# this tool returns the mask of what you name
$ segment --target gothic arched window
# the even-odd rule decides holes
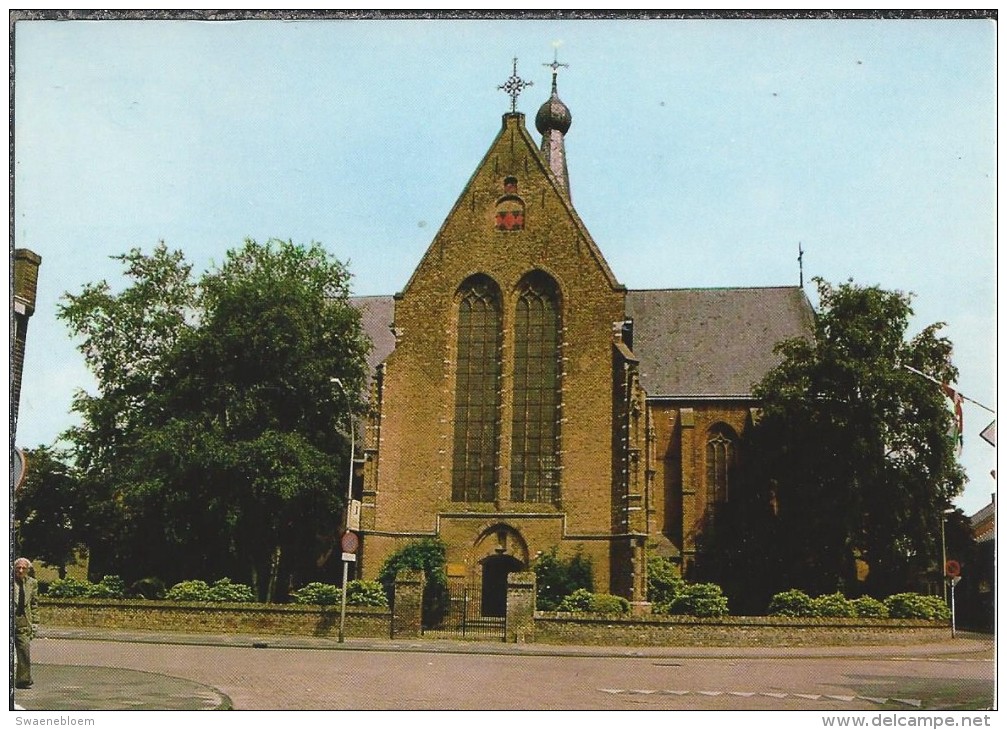
[[[719,424],[710,429],[706,445],[706,484],[707,504],[712,507],[718,504],[726,503],[730,497],[730,490],[734,475],[736,460],[736,443],[737,439],[733,431],[724,424]]]
[[[486,276],[475,276],[466,281],[459,291],[452,494],[453,501],[493,501],[496,497],[500,392],[499,383],[501,371],[500,356],[501,322],[499,290],[495,283]]]
[[[558,287],[551,278],[540,272],[535,272],[525,277],[519,286],[514,329],[515,340],[511,472],[511,500],[527,502],[548,502],[556,500],[559,496],[560,354],[560,339],[561,325]]]

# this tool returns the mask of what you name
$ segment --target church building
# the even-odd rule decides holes
[[[509,572],[530,570],[536,557],[556,547],[565,558],[579,551],[592,561],[596,592],[618,594],[634,602],[646,601],[646,556],[648,549],[677,561],[686,577],[698,560],[698,538],[717,504],[730,500],[739,441],[757,411],[751,388],[780,360],[773,350],[777,341],[810,334],[814,313],[801,287],[635,290],[619,282],[572,203],[564,142],[573,117],[558,95],[554,61],[551,94],[535,115],[536,140],[516,106],[525,84],[518,76],[515,72],[501,88],[511,95],[511,110],[412,275],[396,295],[354,298],[372,341],[372,413],[365,428],[358,575],[373,580],[389,555],[414,539],[437,536],[446,543],[449,580],[482,589],[484,614],[499,615]]]

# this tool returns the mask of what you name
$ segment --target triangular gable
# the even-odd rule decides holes
[[[477,192],[483,196],[479,204],[487,204],[492,196],[489,190],[476,190],[482,180],[496,160],[506,156],[515,156],[514,145],[520,145],[519,152],[529,165],[528,169],[522,171],[525,181],[537,177],[548,187],[549,195],[559,202],[563,211],[576,228],[580,239],[612,289],[623,291],[625,287],[619,283],[587,229],[570,202],[563,189],[541,155],[539,148],[525,126],[525,116],[520,113],[508,113],[503,116],[503,123],[500,131],[475,169],[452,208],[444,220],[406,285],[396,298],[401,298],[414,284],[419,272],[439,258],[439,252],[451,223],[464,214],[465,205],[472,206],[473,196]],[[501,173],[493,171],[488,175],[494,179],[500,178]]]

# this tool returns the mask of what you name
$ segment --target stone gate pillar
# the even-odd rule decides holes
[[[419,638],[422,634],[422,603],[425,580],[423,571],[401,570],[396,575],[394,586],[391,633],[393,638]]]
[[[513,572],[508,575],[506,612],[506,641],[513,643],[522,643],[533,642],[535,633],[534,618],[536,603],[536,587],[535,574],[531,572]]]

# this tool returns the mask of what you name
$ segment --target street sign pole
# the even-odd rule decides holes
[[[951,594],[951,620],[952,638],[955,638],[956,634],[955,598],[955,587],[960,580],[960,576],[954,576],[950,578]]]
[[[331,378],[330,381],[338,386],[343,393],[347,403],[347,416],[350,435],[350,446],[348,459],[349,463],[347,485],[347,495],[345,507],[345,525],[348,535],[351,523],[351,506],[353,499],[353,480],[355,449],[355,426],[353,420],[352,408],[349,395],[339,378]],[[343,570],[342,593],[338,642],[343,644],[345,637],[344,629],[346,609],[348,573],[349,562],[343,555]],[[343,553],[348,552],[344,548]]]

